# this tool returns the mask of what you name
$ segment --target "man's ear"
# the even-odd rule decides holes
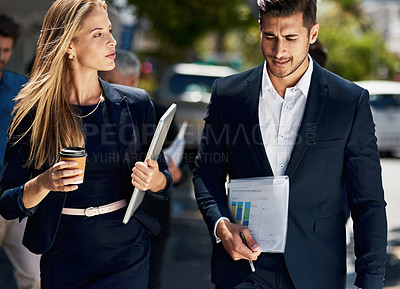
[[[310,33],[310,44],[312,44],[316,42],[318,36],[319,28],[319,23],[317,23],[311,28]]]

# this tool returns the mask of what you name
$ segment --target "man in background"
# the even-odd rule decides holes
[[[11,120],[11,115],[14,104],[13,99],[18,93],[21,88],[26,82],[26,78],[22,76],[4,69],[9,61],[12,54],[13,48],[19,36],[19,27],[12,19],[5,15],[0,15],[0,120],[0,178],[2,174],[3,161],[7,139],[7,132],[9,124]],[[36,289],[40,288],[40,279],[39,266],[40,256],[29,252],[22,244],[22,238],[26,222],[25,218],[20,224],[18,219],[12,220],[6,220],[0,216],[0,245],[4,250],[12,265],[14,270],[14,276],[19,289]]]
[[[148,289],[155,289],[160,288],[161,280],[161,275],[163,259],[167,238],[169,237],[171,228],[171,202],[170,193],[167,200],[160,200],[146,194],[141,204],[143,211],[156,219],[161,224],[161,233],[157,236],[151,236],[150,274],[149,274]],[[100,71],[99,76],[104,80],[108,82],[123,85],[137,87],[140,77],[140,61],[134,53],[124,50],[117,50],[115,64],[115,68],[110,71]],[[169,164],[169,170],[172,176],[174,185],[178,184],[182,180],[183,174],[182,170],[170,159]],[[178,132],[176,123],[172,122],[165,142],[164,147],[169,145],[174,139]],[[157,123],[167,108],[160,105],[153,101],[155,109]]]
[[[99,71],[99,76],[104,80],[111,83],[129,86],[133,87],[137,87],[140,78],[141,64],[139,58],[133,53],[129,51],[123,50],[117,50],[116,55],[116,59],[115,61],[116,65],[114,69],[110,71]]]

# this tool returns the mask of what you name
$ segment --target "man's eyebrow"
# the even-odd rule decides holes
[[[299,35],[297,34],[287,34],[289,35],[284,35],[284,37],[289,38],[293,37],[297,37]]]
[[[277,36],[271,32],[263,32],[264,35],[269,36],[275,36],[273,37]]]
[[[283,35],[283,37],[287,38],[298,37],[299,35],[295,33],[290,33],[292,34]],[[271,32],[264,32],[262,33],[266,36],[270,36],[275,37],[277,36],[273,33]]]

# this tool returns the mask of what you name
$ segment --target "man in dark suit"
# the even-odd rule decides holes
[[[387,225],[380,164],[373,122],[368,102],[369,95],[367,91],[319,66],[308,54],[309,45],[316,41],[320,25],[316,22],[316,0],[259,0],[261,48],[265,58],[264,64],[245,72],[215,81],[205,121],[205,126],[194,172],[193,182],[197,201],[213,241],[212,270],[212,281],[220,288],[338,289],[346,287],[346,250],[344,196],[347,198],[354,224],[354,231],[357,277],[355,283],[358,288],[371,289],[382,288],[386,250]],[[290,184],[286,245],[283,253],[269,253],[263,252],[246,227],[234,223],[229,212],[224,184],[227,179],[288,175]],[[253,260],[256,268],[255,273],[250,270],[248,260]],[[240,231],[245,235],[248,247],[241,242]]]

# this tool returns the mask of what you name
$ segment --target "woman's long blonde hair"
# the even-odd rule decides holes
[[[107,9],[106,3],[102,0],[56,0],[46,14],[39,39],[36,55],[29,81],[16,97],[17,103],[13,111],[15,115],[10,126],[9,133],[11,137],[18,126],[31,110],[37,111],[29,129],[22,134],[17,136],[17,142],[30,132],[30,155],[27,162],[28,167],[32,165],[36,168],[40,168],[46,163],[53,164],[57,159],[59,151],[64,147],[77,146],[84,146],[84,139],[80,122],[72,115],[73,108],[69,101],[68,72],[70,68],[67,49],[71,41],[73,41],[82,26],[83,22],[92,11],[99,7]]]

